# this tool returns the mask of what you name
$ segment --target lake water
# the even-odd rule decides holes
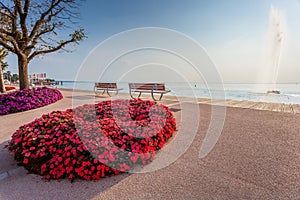
[[[300,84],[235,84],[223,84],[223,90],[221,86],[217,87],[213,85],[213,88],[209,89],[209,87],[203,84],[197,83],[165,83],[167,88],[173,91],[167,95],[188,96],[188,97],[211,98],[222,98],[222,94],[224,94],[225,99],[240,100],[246,100],[260,102],[289,103],[296,104],[300,104]],[[92,91],[94,86],[94,82],[87,82],[63,81],[63,85],[57,86],[60,88],[79,89]],[[120,82],[122,83],[118,83],[118,87],[124,89],[123,92],[128,92],[128,83],[124,83]],[[280,91],[280,94],[266,94],[270,90],[276,90]]]

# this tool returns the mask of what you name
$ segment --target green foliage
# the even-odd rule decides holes
[[[56,80],[54,79],[46,78],[45,81],[48,82],[54,82]]]
[[[11,77],[11,82],[15,82],[19,81],[19,75],[17,74],[13,74]]]

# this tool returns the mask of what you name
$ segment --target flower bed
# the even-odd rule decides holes
[[[72,180],[76,178],[88,180],[96,180],[109,175],[117,174],[121,172],[132,170],[136,164],[141,165],[147,164],[153,160],[157,151],[163,147],[167,141],[173,134],[176,128],[175,118],[166,106],[158,104],[155,102],[137,99],[128,101],[124,100],[104,101],[94,105],[86,105],[64,111],[55,111],[20,127],[13,135],[8,148],[14,155],[19,164],[24,166],[30,172],[35,173],[43,176],[47,179],[53,179],[68,178]]]
[[[33,109],[47,105],[55,102],[63,98],[62,94],[58,90],[50,88],[42,87],[44,88],[37,88],[22,90],[20,90],[6,94],[0,94],[0,115],[2,115],[19,112]]]
[[[15,90],[17,88],[13,86],[5,86],[5,90],[8,92],[9,91]]]

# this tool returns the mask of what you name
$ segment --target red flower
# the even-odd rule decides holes
[[[138,154],[135,153],[134,156],[131,157],[132,162],[135,163],[137,162],[135,161],[137,161],[139,157]]]
[[[30,152],[26,152],[28,153],[25,153],[25,157],[30,157],[31,153]]]
[[[57,158],[58,162],[62,162],[63,158],[62,160],[62,157],[59,157]]]
[[[68,177],[69,179],[73,179],[74,177],[73,173],[72,175],[71,173]]]
[[[120,171],[124,171],[123,172],[130,170],[130,168],[127,164],[123,163],[124,164],[120,164]]]
[[[114,174],[118,174],[122,171],[128,171],[136,164],[147,164],[153,160],[157,149],[161,149],[172,135],[176,129],[176,125],[174,117],[167,107],[159,105],[155,102],[138,100],[117,100],[115,101],[104,101],[94,105],[86,105],[64,111],[56,111],[41,117],[41,118],[23,126],[13,134],[12,140],[8,146],[8,149],[13,152],[17,161],[26,166],[31,172],[41,174],[47,179],[56,179],[66,177],[72,180],[78,178],[89,180],[97,180],[108,175]],[[164,123],[161,123],[161,116],[165,116]],[[116,169],[109,166],[120,166]],[[164,115],[160,114],[164,111]]]
[[[23,163],[24,164],[28,164],[29,161],[28,158],[24,158]]]

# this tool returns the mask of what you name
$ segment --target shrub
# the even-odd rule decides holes
[[[21,90],[6,94],[0,94],[0,115],[3,115],[13,113],[30,110],[33,109],[45,106],[46,105],[53,103],[63,98],[62,94],[58,90],[50,88],[42,87],[44,88],[37,88]]]
[[[72,180],[76,178],[88,180],[96,180],[109,175],[117,174],[133,169],[136,164],[141,165],[146,165],[154,159],[156,152],[164,146],[167,141],[173,134],[176,128],[175,118],[166,106],[150,101],[145,101],[138,99],[128,101],[124,100],[104,101],[97,104],[84,105],[73,109],[69,109],[65,111],[55,111],[20,127],[13,135],[8,148],[14,155],[15,159],[30,172],[38,174],[43,176],[47,179],[53,179],[68,178]]]

